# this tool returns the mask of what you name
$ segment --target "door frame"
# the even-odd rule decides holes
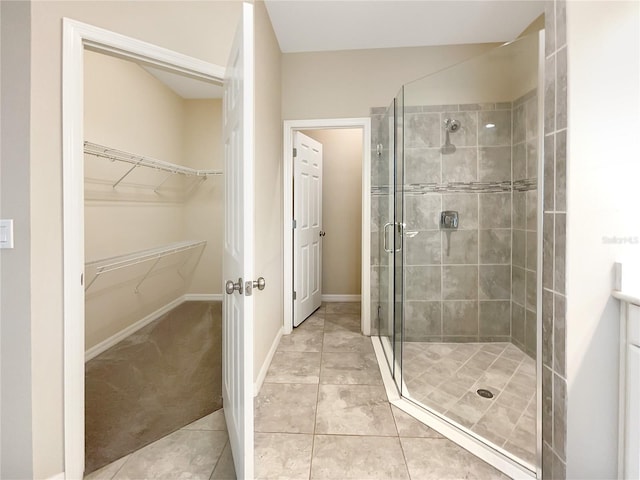
[[[370,255],[370,221],[371,209],[370,194],[371,184],[370,180],[371,164],[371,119],[367,117],[354,118],[291,120],[285,120],[283,131],[284,136],[283,145],[283,249],[283,334],[291,334],[293,327],[293,239],[292,235],[293,221],[291,213],[293,209],[293,191],[292,187],[293,171],[293,152],[294,132],[300,130],[352,129],[357,128],[362,129],[363,152],[362,167],[362,204],[361,299],[361,330],[363,334],[369,336],[371,331],[370,318]]]
[[[85,346],[84,289],[84,156],[83,149],[84,65],[83,56],[85,49],[100,53],[157,67],[196,78],[223,83],[226,68],[216,65],[139,40],[64,17],[63,21],[62,82],[62,138],[63,170],[63,249],[64,379],[63,403],[64,419],[64,462],[65,478],[82,478],[84,467],[84,389]]]

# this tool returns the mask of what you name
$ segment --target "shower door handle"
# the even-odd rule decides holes
[[[401,240],[400,245],[401,246],[394,250],[393,248],[388,248],[387,243],[388,236],[387,232],[387,228],[391,226],[395,229],[395,225],[398,225],[402,230],[403,226],[402,224],[398,224],[394,222],[389,222],[384,225],[384,236],[383,247],[385,252],[388,253],[396,253],[401,251],[402,247],[402,241],[403,240]],[[401,234],[400,237],[402,239],[402,236]]]
[[[389,226],[393,226],[396,224],[392,222],[390,223],[386,223],[383,228],[383,238],[384,236],[383,243],[383,247],[385,252],[388,253],[393,253],[393,250],[388,248],[387,245],[388,234],[387,233],[387,229]]]

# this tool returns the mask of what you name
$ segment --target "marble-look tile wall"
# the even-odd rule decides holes
[[[538,123],[538,99],[536,89],[513,101],[513,128],[512,151],[513,167],[512,252],[511,342],[535,359],[537,339],[537,318],[536,313],[537,291],[537,187]]]
[[[391,221],[389,193],[389,166],[392,149],[390,142],[390,130],[393,126],[393,109],[389,110],[382,107],[371,108],[372,128],[371,149],[372,155],[371,162],[371,187],[373,193],[371,197],[371,239],[370,258],[371,272],[370,309],[372,322],[371,329],[372,335],[389,335],[391,327],[389,320],[389,290],[390,286],[389,256],[384,250],[384,224]]]
[[[405,107],[405,153],[404,180],[406,195],[404,218],[408,234],[405,243],[405,341],[511,341],[534,358],[536,353],[537,169],[537,97],[535,89],[510,103]],[[373,197],[372,276],[386,292],[389,287],[388,257],[379,253],[383,238],[382,225],[391,218],[386,187],[393,181],[389,171],[389,148],[391,126],[387,109],[372,109],[373,126],[372,144],[374,153],[379,142],[383,147],[379,154],[373,153],[372,183],[378,194]],[[443,154],[441,148],[446,139],[443,125],[446,118],[460,120],[461,130],[450,134],[450,140],[456,147],[454,154]],[[440,230],[439,216],[442,209],[459,211],[459,228],[451,232]],[[379,306],[386,313],[386,301],[372,297],[372,312]],[[457,186],[452,193],[451,187],[440,190],[439,186],[461,182],[475,187]],[[507,182],[506,191],[500,191],[500,182]]]
[[[565,272],[566,245],[565,241],[567,208],[566,201],[567,77],[566,0],[550,0],[545,3],[545,69],[544,92],[544,180],[543,209],[542,326],[543,330],[542,359],[543,364],[542,381],[542,434],[543,438],[542,453],[542,471],[544,479],[566,479],[567,382],[566,365],[566,325],[565,321],[566,307]]]
[[[508,103],[405,107],[404,168],[405,201],[404,208],[405,235],[404,254],[405,279],[404,332],[406,341],[511,341],[511,190],[500,186],[501,182],[511,182],[512,103]],[[375,232],[372,237],[372,255],[376,257],[381,239],[380,212],[384,218],[388,204],[383,194],[373,198]],[[373,187],[389,184],[388,153],[384,148],[380,155],[374,154],[372,170],[379,173],[373,179]],[[387,142],[389,127],[382,111],[372,110],[374,120],[373,139],[374,144]],[[459,120],[460,130],[450,134],[450,140],[456,147],[455,153],[443,154],[441,148],[445,141],[444,121],[448,118]],[[459,228],[450,232],[441,230],[439,225],[440,213],[444,210],[459,211]],[[387,285],[381,275],[388,277],[387,267],[376,265],[374,260],[374,281],[382,281],[383,289]],[[464,182],[468,184],[438,193],[436,185]]]

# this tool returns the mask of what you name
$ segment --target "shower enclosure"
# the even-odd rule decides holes
[[[373,109],[372,207],[371,238],[372,332],[377,336],[389,371],[402,400],[414,405],[524,469],[535,474],[539,461],[537,356],[542,335],[539,318],[538,275],[539,270],[538,167],[541,150],[539,94],[539,34],[534,34],[497,48],[475,58],[403,86],[389,107]]]

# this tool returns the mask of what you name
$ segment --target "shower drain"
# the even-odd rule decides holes
[[[480,396],[484,398],[493,398],[493,396],[494,396],[492,392],[486,389],[478,389],[476,393]]]

